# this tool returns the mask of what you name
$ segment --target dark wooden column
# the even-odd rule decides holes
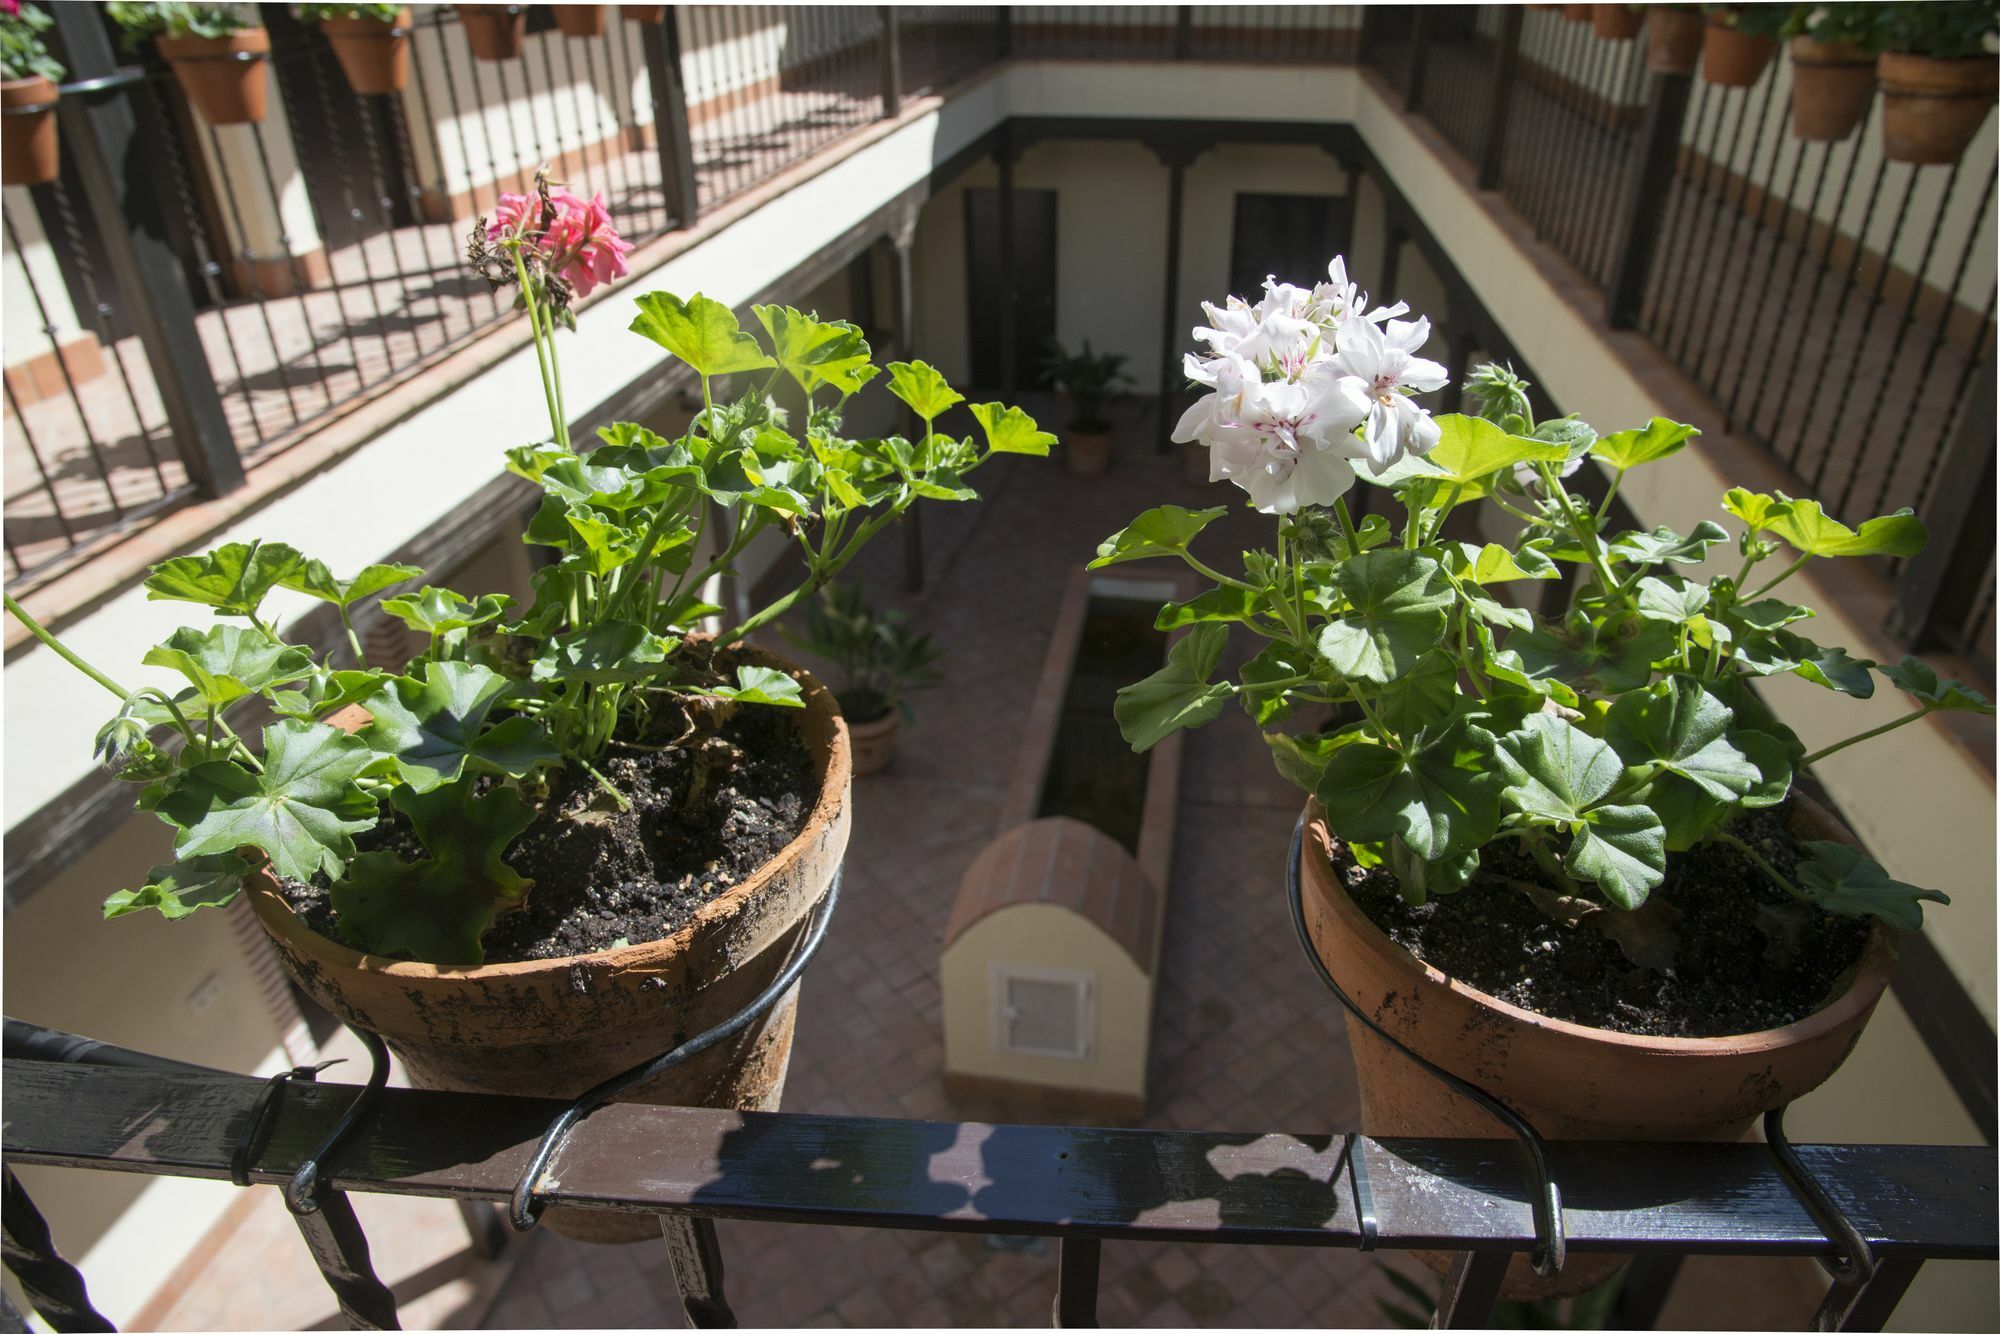
[[[1017,323],[1017,292],[1014,178],[1014,166],[1018,154],[1010,131],[1004,126],[994,154],[999,173],[997,199],[1000,258],[999,269],[999,388],[1003,393],[1012,394],[1018,390]]]
[[[1148,145],[1169,171],[1168,204],[1157,417],[1156,448],[1162,455],[1171,449],[1171,434],[1175,420],[1175,390],[1181,379],[1177,368],[1186,331],[1178,328],[1179,276],[1181,271],[1186,169],[1208,145],[1185,139],[1153,141]]]

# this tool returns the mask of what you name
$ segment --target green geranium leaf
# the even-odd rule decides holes
[[[177,630],[164,644],[151,648],[141,661],[146,665],[166,667],[181,673],[194,687],[198,699],[217,709],[271,686],[309,677],[317,669],[306,650],[273,642],[259,632],[231,625],[216,625],[205,633],[186,627]]]
[[[428,585],[415,594],[384,599],[380,605],[385,613],[394,616],[411,629],[435,638],[455,630],[473,628],[497,620],[513,605],[514,599],[508,595],[486,594],[472,601],[447,588]]]
[[[1666,849],[1663,825],[1655,813],[1643,806],[1606,805],[1591,810],[1575,836],[1563,862],[1570,875],[1595,882],[1606,897],[1621,908],[1634,911],[1643,905],[1650,894],[1664,879]]]
[[[1621,534],[1610,543],[1608,550],[1616,558],[1639,564],[1675,563],[1692,565],[1702,563],[1710,547],[1728,540],[1728,534],[1718,523],[1704,519],[1685,538],[1664,525],[1649,533],[1631,532]]]
[[[1456,485],[1461,502],[1486,494],[1488,478],[1519,463],[1564,463],[1569,453],[1566,443],[1511,435],[1486,419],[1460,414],[1446,414],[1434,418],[1440,430],[1439,442],[1423,457],[1432,474],[1440,477],[1439,496],[1449,494]]]
[[[1718,800],[1734,802],[1755,787],[1762,777],[1757,766],[1727,735],[1732,718],[1728,708],[1690,677],[1674,676],[1641,690],[1624,693],[1609,707],[1604,736],[1626,766],[1660,766],[1692,782]]]
[[[1057,440],[1055,435],[1039,429],[1033,418],[1019,408],[995,403],[970,404],[970,411],[981,425],[990,452],[1046,457]]]
[[[1584,819],[1588,810],[1607,796],[1622,778],[1624,766],[1610,744],[1551,714],[1538,713],[1527,716],[1521,729],[1499,738],[1496,755],[1507,782],[1500,795],[1504,803],[1540,822],[1573,825]]]
[[[1864,522],[1857,531],[1849,528],[1826,515],[1818,501],[1782,499],[1784,503],[1771,509],[1762,526],[1804,554],[1823,557],[1881,555],[1904,558],[1920,552],[1928,540],[1925,525],[1907,508]]]
[[[1678,576],[1670,575],[1642,577],[1635,589],[1637,612],[1641,617],[1676,624],[1691,620],[1705,610],[1710,600],[1710,590],[1705,584],[1693,583]]]
[[[1505,646],[1525,675],[1536,681],[1554,679],[1573,684],[1595,681],[1607,696],[1644,686],[1651,679],[1652,665],[1675,652],[1675,631],[1664,623],[1635,617],[1617,618],[1601,625],[1583,620],[1572,625],[1570,634],[1560,636],[1544,629],[1509,634]]]
[[[1480,620],[1488,624],[1524,631],[1533,630],[1535,622],[1533,613],[1525,608],[1510,605],[1502,602],[1475,585],[1465,585],[1462,591],[1467,608]]]
[[[342,933],[368,953],[451,966],[471,966],[483,961],[482,937],[500,908],[521,902],[530,884],[502,861],[508,847],[536,816],[514,788],[502,786],[476,796],[463,785],[426,794],[400,789],[393,800],[409,817],[430,857],[407,863],[392,852],[370,852],[355,859],[347,878],[333,885],[332,898]]]
[[[1453,594],[1450,583],[1439,563],[1419,553],[1403,550],[1365,552],[1342,563],[1336,573],[1336,585],[1349,604],[1348,612],[1321,632],[1318,645],[1321,653],[1341,676],[1387,683],[1409,669],[1419,657],[1440,641]]]
[[[668,292],[649,292],[635,299],[640,311],[629,328],[657,343],[705,378],[773,367],[777,364],[748,333],[743,332],[734,313],[727,307],[699,293],[685,302]]]
[[[825,383],[844,396],[858,391],[865,382],[858,373],[870,365],[871,350],[858,327],[843,320],[823,321],[787,306],[757,305],[752,310],[768,333],[777,363],[808,393]]]
[[[1421,906],[1432,894],[1450,894],[1463,889],[1479,871],[1481,855],[1476,847],[1432,861],[1417,856],[1401,839],[1392,839],[1388,846],[1388,865],[1396,877],[1398,890],[1405,902],[1413,906]]]
[[[1817,616],[1811,609],[1786,603],[1777,598],[1768,598],[1733,607],[1729,611],[1729,619],[1735,627],[1746,632],[1778,630],[1787,625]]]
[[[1265,604],[1265,594],[1260,590],[1221,585],[1187,602],[1165,604],[1156,618],[1155,628],[1166,632],[1186,625],[1209,621],[1224,622],[1248,622]]]
[[[931,421],[955,405],[964,401],[963,396],[951,388],[941,373],[923,361],[889,363],[889,391],[903,401],[922,420]]]
[[[1278,640],[1245,663],[1239,673],[1242,689],[1239,699],[1245,709],[1261,728],[1290,717],[1293,708],[1286,696],[1291,687],[1268,688],[1268,683],[1313,676],[1320,668],[1309,648]]]
[[[323,718],[351,705],[363,703],[381,689],[391,677],[390,673],[373,669],[315,669],[313,674],[303,679],[298,689],[276,692],[270,696],[272,707],[279,715],[309,720]]]
[[[204,555],[176,557],[153,567],[144,584],[149,600],[177,600],[212,606],[218,615],[254,617],[268,591],[302,571],[306,559],[292,547],[278,543],[230,543]]]
[[[1702,433],[1693,426],[1655,416],[1647,426],[1618,432],[1599,438],[1591,448],[1590,454],[1621,472],[1640,465],[1668,457],[1680,451],[1689,439]]]
[[[1479,546],[1469,543],[1456,543],[1447,548],[1450,572],[1457,578],[1484,585],[1521,580],[1559,579],[1562,571],[1544,552],[1550,544],[1547,539],[1534,539],[1517,551],[1495,543]]]
[[[1543,698],[1551,699],[1566,707],[1575,708],[1578,703],[1578,695],[1567,683],[1552,673],[1531,674],[1520,655],[1513,651],[1496,649],[1492,630],[1483,624],[1474,624],[1471,628],[1480,668],[1491,681]]]
[[[1879,670],[1899,689],[1914,696],[1930,708],[1938,710],[1974,712],[1991,715],[1995,707],[1981,693],[1956,681],[1941,680],[1933,669],[1921,660],[1907,655],[1897,664],[1880,666]]]
[[[365,743],[330,726],[285,719],[263,730],[262,772],[254,773],[230,761],[206,761],[188,770],[179,786],[157,806],[160,813],[183,830],[176,840],[176,854],[182,860],[253,846],[266,853],[277,876],[304,883],[319,871],[336,881],[355,852],[351,834],[372,827],[378,820],[377,802],[353,782],[376,758]]]
[[[1329,827],[1344,840],[1367,842],[1398,838],[1416,855],[1426,860],[1439,860],[1474,850],[1493,837],[1499,825],[1501,774],[1489,766],[1495,737],[1459,712],[1420,734],[1406,754],[1369,739],[1343,746],[1330,758],[1315,792],[1328,815]]]
[[[630,681],[652,674],[679,641],[664,639],[637,622],[615,619],[602,622],[581,633],[549,638],[531,667],[531,678],[538,681],[560,680],[599,684]]]
[[[1588,455],[1598,437],[1594,428],[1573,415],[1568,417],[1539,422],[1530,434],[1531,439],[1560,444],[1565,448],[1564,462]]]
[[[1095,569],[1126,561],[1163,556],[1177,556],[1185,552],[1194,537],[1205,527],[1226,513],[1224,506],[1194,512],[1175,505],[1164,505],[1144,512],[1124,528],[1099,545],[1097,557],[1086,568]]]
[[[1763,634],[1746,634],[1736,645],[1734,658],[1753,675],[1762,676],[1789,671],[1826,688],[1863,699],[1871,697],[1875,686],[1868,661],[1851,657],[1843,647],[1825,647],[1785,629]]]
[[[1684,852],[1693,849],[1729,815],[1733,804],[1719,801],[1698,785],[1668,772],[1648,785],[1644,795],[1645,803],[1661,821],[1665,847],[1668,852]]]
[[[1263,731],[1262,736],[1271,750],[1275,768],[1284,779],[1309,794],[1316,793],[1329,761],[1336,751],[1358,739],[1359,732],[1289,734]]]
[[[241,877],[250,870],[249,864],[231,852],[202,856],[153,867],[144,886],[138,890],[121,890],[109,896],[103,904],[103,916],[107,920],[149,909],[155,910],[169,920],[181,919],[204,907],[226,907],[241,891]]]
[[[1880,865],[1848,845],[1829,841],[1807,841],[1800,845],[1807,858],[1796,867],[1797,887],[1824,910],[1850,917],[1875,916],[1892,926],[1907,932],[1923,928],[1922,900],[1949,905],[1946,894],[1893,880]]]
[[[1773,516],[1782,511],[1790,504],[1789,500],[1737,487],[1726,492],[1722,504],[1725,511],[1743,520],[1752,534],[1767,529]]]
[[[402,564],[371,564],[351,579],[341,580],[334,577],[326,565],[316,560],[306,559],[300,567],[279,581],[281,586],[345,608],[395,585],[423,574],[421,567]]]
[[[1122,735],[1135,752],[1147,751],[1176,729],[1205,725],[1216,717],[1234,693],[1230,684],[1209,682],[1228,638],[1227,626],[1213,622],[1194,625],[1170,650],[1167,663],[1158,672],[1118,690],[1113,711]]]
[[[1457,667],[1451,657],[1442,650],[1424,654],[1412,668],[1373,697],[1371,712],[1389,731],[1399,736],[1412,736],[1451,713],[1458,691]]]
[[[377,754],[392,757],[398,775],[419,794],[459,780],[470,769],[519,778],[541,765],[558,763],[562,757],[547,739],[540,724],[524,716],[510,717],[489,728],[486,724],[493,707],[516,692],[516,683],[483,665],[461,662],[424,663],[424,678],[396,677],[371,705],[374,721],[356,735]]]
[[[791,675],[779,670],[760,666],[744,665],[736,668],[737,685],[712,687],[706,692],[724,698],[748,703],[788,707],[803,707],[804,703],[798,682]]]

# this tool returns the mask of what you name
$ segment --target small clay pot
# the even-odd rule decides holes
[[[323,20],[319,26],[339,62],[353,92],[363,97],[399,92],[407,85],[409,61],[409,33],[413,23],[412,11],[405,7],[390,24],[362,16]]]
[[[1067,469],[1070,475],[1078,477],[1096,477],[1104,475],[1109,469],[1115,446],[1115,431],[1087,432],[1073,429],[1063,436]]]
[[[1771,36],[1747,33],[1711,19],[1705,26],[1702,51],[1702,73],[1707,82],[1720,87],[1749,88],[1756,84],[1775,54],[1777,42]]]
[[[1875,923],[1853,972],[1820,1010],[1782,1028],[1725,1037],[1669,1038],[1632,1035],[1555,1019],[1500,1001],[1423,963],[1374,924],[1349,895],[1328,857],[1334,844],[1317,801],[1307,807],[1307,835],[1301,850],[1302,900],[1313,947],[1344,992],[1408,1049],[1511,1106],[1546,1138],[1611,1141],[1735,1141],[1765,1112],[1793,1101],[1829,1079],[1853,1047],[1895,970],[1897,947],[1894,931]],[[1348,1031],[1359,1085],[1363,1131],[1374,1137],[1510,1138],[1508,1129],[1349,1016]],[[1522,1256],[1511,1265],[1503,1296],[1513,1299],[1574,1295],[1602,1281],[1624,1263],[1624,1257],[1572,1254],[1560,1275],[1537,1280]],[[1816,805],[1795,797],[1792,826],[1800,836],[1854,843],[1853,836]]]
[[[270,47],[268,32],[262,28],[246,28],[219,38],[191,36],[157,38],[158,53],[168,62],[193,106],[213,126],[223,126],[261,122],[266,116],[266,66]]]
[[[619,5],[621,16],[627,21],[658,25],[665,21],[666,5],[642,5]]]
[[[1849,137],[1865,118],[1873,101],[1876,86],[1875,59],[1860,47],[1845,43],[1822,43],[1800,35],[1790,42],[1794,81],[1793,128],[1796,137],[1811,142],[1836,142]]]
[[[865,722],[847,724],[852,754],[852,769],[857,777],[877,773],[889,768],[893,761],[901,722],[900,709],[892,708],[882,717]]]
[[[473,57],[482,61],[497,62],[521,58],[524,49],[526,6],[494,4],[460,4],[455,7]]]
[[[558,27],[565,36],[573,38],[588,38],[601,36],[605,29],[604,5],[600,4],[559,4],[553,6],[554,17]]]
[[[1592,11],[1596,7],[1591,4],[1565,4],[1560,7],[1564,20],[1571,22],[1582,22],[1591,21],[1593,17]]]
[[[0,117],[0,185],[36,185],[53,181],[59,173],[59,149],[55,108],[59,95],[56,83],[39,76],[0,82],[0,106],[10,111],[20,106],[39,109]]]
[[[1702,52],[1704,21],[1700,12],[1654,7],[1646,14],[1647,50],[1648,67],[1656,73],[1692,74]]]
[[[1945,164],[1957,161],[1980,129],[1993,106],[2000,81],[2000,64],[1990,55],[1958,59],[1944,59],[1901,53],[1883,52],[1876,67],[1884,101],[1883,133],[1885,154],[1892,160],[1912,164]]]
[[[1615,41],[1629,40],[1637,37],[1644,23],[1644,14],[1624,4],[1600,4],[1592,7],[1592,21],[1595,34],[1599,39]]]
[[[245,878],[246,894],[288,973],[312,998],[345,1021],[383,1036],[416,1087],[568,1099],[728,1019],[768,986],[790,956],[844,858],[851,820],[851,754],[848,732],[831,691],[775,654],[738,648],[746,659],[796,675],[805,702],[795,721],[819,779],[819,792],[799,836],[744,881],[703,906],[686,926],[669,938],[556,959],[451,967],[364,955],[309,929],[263,870]],[[651,1104],[775,1111],[782,1095],[796,1015],[796,987],[764,1019],[620,1099]],[[584,1241],[659,1241],[658,1223],[652,1218],[552,1209],[545,1220],[551,1228]],[[350,727],[364,717],[356,713],[334,720]]]

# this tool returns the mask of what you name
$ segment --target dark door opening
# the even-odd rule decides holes
[[[1310,195],[1277,195],[1240,193],[1236,195],[1229,292],[1255,302],[1268,275],[1306,288],[1325,277],[1328,260],[1345,251],[1351,237],[1352,205],[1350,196]]]
[[[1056,333],[1056,191],[1013,190],[1015,321],[1015,364],[1020,387],[1040,384],[1048,343]],[[971,372],[975,385],[989,389],[1000,388],[1001,264],[999,190],[987,188],[966,190],[966,231]]]

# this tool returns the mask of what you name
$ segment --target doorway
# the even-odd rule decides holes
[[[1344,253],[1351,238],[1352,208],[1351,196],[1236,194],[1229,292],[1255,302],[1261,292],[1265,277],[1275,275],[1279,281],[1309,287],[1324,278],[1330,258]]]
[[[1055,265],[1057,194],[1054,190],[1013,190],[1015,318],[1015,363],[1019,388],[1040,385],[1049,342],[1056,334],[1056,280]],[[1000,208],[998,189],[976,188],[965,191],[968,285],[969,347],[973,384],[985,389],[1000,388],[1001,279]]]

